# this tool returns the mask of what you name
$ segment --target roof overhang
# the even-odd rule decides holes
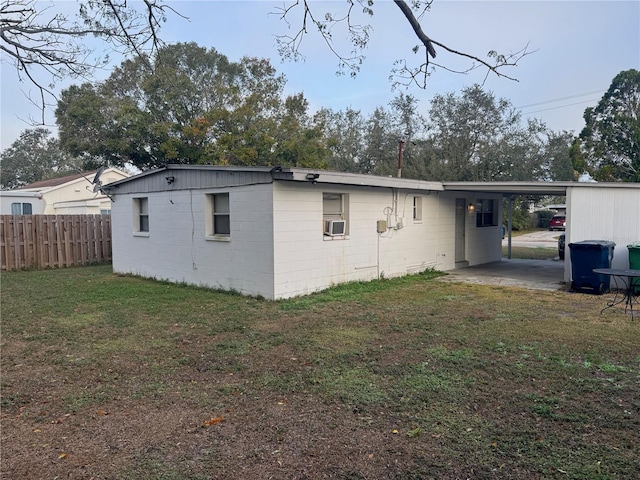
[[[610,183],[586,182],[443,182],[444,191],[458,191],[497,194],[505,196],[524,195],[559,195],[564,196],[569,188],[640,188],[640,184],[625,182]]]
[[[274,181],[281,181],[304,182],[314,184],[327,184],[391,188],[422,191],[467,192],[482,193],[505,196],[526,195],[548,195],[565,196],[569,188],[640,188],[640,184],[632,184],[627,182],[615,183],[567,182],[444,182],[435,182],[388,176],[388,177],[365,174],[348,173],[318,169],[303,168],[232,166],[172,164],[142,172],[138,174],[103,186],[103,190],[115,192],[119,185],[137,180],[144,177],[170,171],[189,170],[234,172],[257,172],[270,174]]]
[[[377,176],[373,175],[349,173],[323,170],[293,168],[283,170],[272,175],[275,180],[284,180],[302,182],[359,186],[393,188],[423,191],[443,191],[443,187],[441,182],[434,182],[404,178]]]
[[[39,191],[5,190],[0,192],[0,196],[12,197],[16,197],[33,198],[42,199],[43,195]]]
[[[302,182],[312,184],[328,184],[393,188],[422,191],[443,191],[442,182],[434,182],[404,178],[375,176],[375,175],[348,173],[318,169],[300,168],[270,167],[232,166],[194,165],[170,164],[157,168],[148,170],[133,176],[104,185],[102,190],[111,191],[117,190],[118,186],[127,183],[152,175],[183,170],[217,171],[222,172],[249,172],[270,173],[274,181],[285,181]]]

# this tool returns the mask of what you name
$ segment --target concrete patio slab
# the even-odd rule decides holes
[[[504,259],[502,261],[447,271],[445,276],[438,278],[443,281],[493,285],[502,286],[512,286],[531,289],[557,291],[565,288],[564,277],[564,261],[558,260],[538,260]]]

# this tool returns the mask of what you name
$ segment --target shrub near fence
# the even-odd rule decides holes
[[[107,215],[0,215],[0,254],[1,270],[6,271],[25,269],[42,269],[56,267],[66,267],[100,263],[107,263],[111,261],[111,218]]]

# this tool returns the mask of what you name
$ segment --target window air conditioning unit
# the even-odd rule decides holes
[[[343,220],[325,220],[325,227],[324,234],[328,236],[345,236],[346,222]]]

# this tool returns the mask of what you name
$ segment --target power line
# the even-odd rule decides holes
[[[526,115],[536,113],[567,107],[586,103],[590,103],[596,101],[596,99],[590,99],[592,100],[587,100],[579,102],[553,107],[527,112],[521,112]]]
[[[530,107],[535,106],[562,101],[570,99],[577,98],[598,93],[604,92],[604,89],[599,90],[568,96],[562,97],[555,99],[543,101],[515,107],[517,109],[522,109]]]

